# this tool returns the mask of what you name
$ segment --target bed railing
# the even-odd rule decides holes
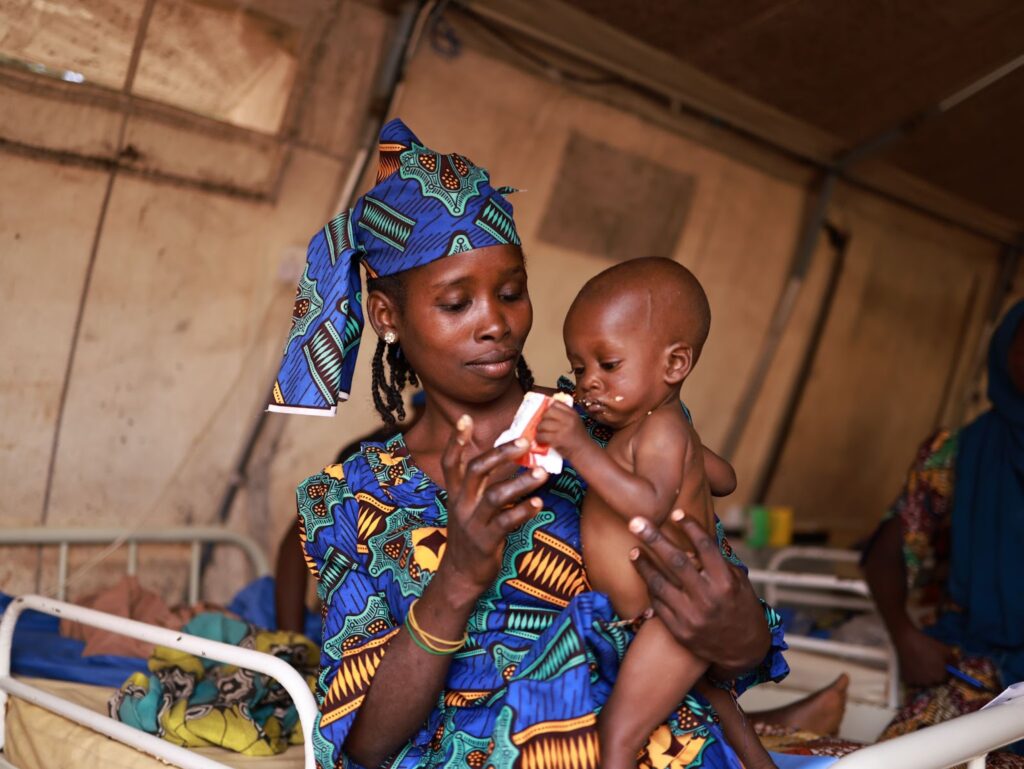
[[[990,752],[1024,738],[1024,698],[961,716],[951,720],[857,750],[836,762],[831,769],[877,769],[889,767],[907,769],[947,769],[967,762],[967,769],[985,769],[985,756]]]
[[[303,676],[283,660],[271,655],[128,619],[40,596],[29,595],[16,598],[11,602],[0,620],[0,751],[4,749],[6,700],[11,694],[183,769],[228,769],[225,764],[203,756],[59,697],[11,677],[11,656],[15,626],[21,613],[30,609],[92,626],[151,643],[184,651],[197,656],[222,661],[271,676],[285,688],[297,710],[305,748],[304,769],[316,769],[312,745],[312,729],[318,709],[312,694]]]
[[[856,551],[814,547],[787,547],[780,550],[769,560],[766,569],[749,569],[749,580],[756,585],[762,585],[764,598],[772,605],[789,604],[850,609],[858,611],[875,611],[867,583],[862,579],[840,577],[828,574],[783,571],[779,568],[789,560],[820,561],[830,563],[857,563],[861,555]],[[792,648],[853,660],[877,663],[885,669],[887,674],[886,698],[888,707],[895,710],[900,700],[898,662],[894,648],[888,643],[883,647],[855,644],[787,633],[786,642]]]
[[[251,539],[239,533],[219,527],[179,527],[161,529],[128,531],[115,528],[0,528],[0,547],[34,545],[58,547],[58,582],[56,595],[59,600],[65,600],[66,596],[70,547],[76,545],[108,545],[122,540],[127,549],[127,575],[135,575],[138,567],[138,548],[140,544],[189,544],[191,548],[188,585],[188,603],[193,604],[199,601],[201,579],[200,574],[202,549],[204,544],[227,545],[237,547],[246,555],[256,578],[270,573],[268,562],[261,548]]]
[[[846,579],[840,578],[845,589],[851,593],[851,597],[833,596],[818,598],[815,594],[804,591],[786,591],[782,585],[773,584],[767,587],[765,598],[770,604],[791,602],[806,605],[819,605],[865,611],[874,611],[874,606],[867,584],[862,579]],[[829,564],[860,564],[861,552],[854,550],[822,547],[800,546],[788,546],[780,549],[771,556],[766,566],[766,570],[772,572],[782,572],[784,564],[794,560],[805,561],[817,561]]]

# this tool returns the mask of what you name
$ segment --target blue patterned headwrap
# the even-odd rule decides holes
[[[297,289],[291,328],[268,410],[333,416],[338,402],[348,398],[364,321],[359,266],[362,262],[370,278],[395,274],[450,255],[494,245],[519,243],[510,205],[503,195],[511,189],[491,187],[488,172],[458,153],[443,154],[425,147],[400,119],[388,122],[380,132],[377,183],[349,210],[341,213],[313,236],[308,248],[306,266]]]

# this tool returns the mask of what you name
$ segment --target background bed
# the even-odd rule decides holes
[[[53,769],[57,767],[93,767],[107,769],[166,769],[166,763],[143,752],[98,733],[89,728],[13,696],[9,704],[7,716],[8,737],[5,752],[8,760],[18,769]],[[303,746],[292,746],[278,757],[252,758],[217,748],[196,749],[191,752],[239,769],[301,769],[303,765]],[[109,687],[53,680],[26,679],[19,679],[105,716],[107,712],[106,704],[112,692]]]

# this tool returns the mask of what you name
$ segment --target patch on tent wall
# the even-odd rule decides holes
[[[695,176],[678,172],[644,157],[622,151],[573,132],[564,152],[556,184],[539,231],[540,238],[553,245],[605,256],[616,261],[641,256],[671,256],[686,222],[696,184]]]

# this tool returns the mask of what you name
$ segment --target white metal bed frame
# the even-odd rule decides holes
[[[227,765],[196,753],[54,695],[44,690],[13,678],[10,671],[14,629],[21,613],[29,609],[104,629],[151,643],[173,648],[198,656],[222,661],[272,676],[286,689],[296,707],[304,740],[304,769],[315,769],[312,741],[313,723],[318,710],[315,700],[304,678],[286,662],[272,655],[219,642],[39,596],[30,595],[16,598],[11,602],[0,621],[0,714],[5,712],[7,698],[12,695],[184,769],[228,769]],[[5,744],[5,720],[0,718],[0,752]]]
[[[260,547],[252,540],[242,534],[219,527],[176,527],[147,530],[128,530],[112,528],[29,528],[0,528],[0,547],[37,545],[58,547],[58,581],[56,597],[63,601],[66,597],[70,546],[76,545],[107,545],[120,542],[127,546],[127,575],[136,575],[138,566],[138,545],[143,544],[190,544],[188,600],[192,605],[199,601],[201,577],[200,571],[202,546],[206,544],[230,545],[238,548],[246,555],[256,578],[270,573],[268,562]]]
[[[1006,704],[978,711],[908,734],[859,749],[833,764],[833,769],[947,769],[965,763],[968,769],[985,769],[985,758],[989,752],[1024,738],[1024,701],[1018,700]]]
[[[968,769],[984,769],[986,756],[989,752],[1024,738],[1024,698],[1010,703],[972,713],[893,739],[867,746],[841,759],[831,766],[837,769],[945,769],[966,763]],[[748,576],[752,582],[763,586],[765,600],[774,606],[783,603],[875,612],[868,587],[864,579],[844,578],[835,575],[781,571],[783,564],[795,560],[829,563],[860,563],[860,553],[856,551],[817,547],[792,546],[780,549],[769,559],[764,570],[751,569]],[[899,678],[897,657],[891,643],[885,648],[814,638],[787,633],[786,642],[791,647],[849,659],[882,663],[888,672],[887,698],[889,707],[895,709],[899,703]]]
[[[856,551],[819,547],[792,546],[779,549],[768,561],[765,569],[749,569],[749,579],[756,585],[762,585],[765,600],[771,605],[790,604],[848,609],[867,612],[875,611],[868,586],[863,579],[847,578],[824,574],[781,571],[781,567],[786,562],[796,560],[830,563],[859,563],[860,553]],[[841,658],[878,664],[887,671],[886,701],[888,707],[894,710],[899,706],[900,696],[898,662],[895,650],[889,643],[883,648],[787,633],[786,642],[791,648],[804,650]]]
[[[102,715],[11,676],[11,656],[15,626],[22,612],[29,609],[82,623],[141,640],[247,668],[273,677],[286,689],[297,709],[304,740],[306,769],[315,767],[311,741],[313,721],[318,710],[315,701],[303,677],[287,663],[271,655],[218,642],[90,609],[65,602],[70,548],[76,545],[97,545],[124,544],[127,549],[127,575],[136,575],[138,567],[138,547],[144,544],[188,544],[190,550],[188,594],[190,604],[197,602],[200,594],[200,565],[203,544],[235,546],[244,553],[256,578],[270,573],[268,562],[259,546],[245,535],[219,527],[173,527],[153,530],[29,528],[0,529],[0,547],[23,546],[56,546],[58,550],[58,570],[57,599],[35,595],[21,596],[12,601],[0,620],[0,767],[15,769],[3,756],[5,737],[4,710],[8,696],[15,696],[184,769],[225,769],[226,765]]]

